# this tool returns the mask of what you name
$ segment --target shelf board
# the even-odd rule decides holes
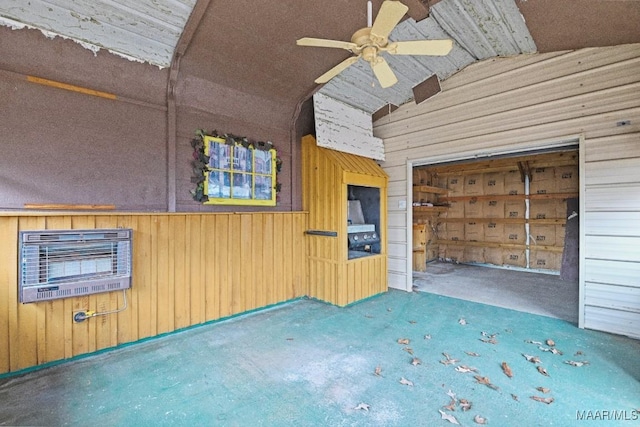
[[[496,223],[511,224],[524,224],[528,221],[523,218],[455,218],[439,217],[438,222],[453,222],[457,223],[476,222]],[[562,225],[566,223],[566,219],[562,218],[550,218],[546,219],[528,219],[529,224],[542,225]]]
[[[433,213],[444,212],[448,210],[448,207],[444,206],[414,206],[413,209],[414,215],[422,213]]]
[[[527,249],[527,245],[523,244],[517,244],[501,243],[478,241],[450,240],[444,240],[440,239],[435,242],[440,245],[470,246],[475,247],[503,248],[514,249],[520,249],[524,250]],[[541,250],[550,252],[561,253],[563,252],[563,247],[553,246],[533,245],[529,245],[528,248],[532,250]]]
[[[477,195],[455,196],[443,196],[438,200],[447,201],[459,201],[482,200],[526,200],[524,199],[536,200],[577,198],[580,193],[569,192],[571,193],[559,193],[537,194],[523,195],[525,194],[511,195]]]
[[[420,186],[415,186],[414,185],[413,190],[419,192],[435,194],[446,194],[448,193],[448,189],[439,187],[424,185],[418,185]]]

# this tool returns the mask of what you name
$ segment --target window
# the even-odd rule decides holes
[[[252,146],[246,147],[240,144],[227,144],[225,140],[221,138],[207,136],[204,138],[205,144],[205,154],[209,156],[208,172],[206,172],[205,193],[208,197],[207,204],[244,205],[276,206],[276,194],[275,185],[276,181],[275,170],[276,153],[274,149],[266,150],[257,149]]]

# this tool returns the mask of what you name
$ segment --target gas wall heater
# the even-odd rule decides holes
[[[80,296],[103,292],[122,290],[131,287],[132,229],[94,229],[92,230],[62,230],[21,231],[19,237],[19,294],[20,302],[25,303]]]

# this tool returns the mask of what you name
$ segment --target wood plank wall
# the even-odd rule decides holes
[[[0,373],[12,372],[136,341],[308,295],[306,283],[306,256],[303,237],[308,214],[302,212],[279,213],[205,214],[21,214],[0,216],[0,359]],[[113,292],[27,304],[18,303],[18,232],[22,230],[118,228],[134,229],[133,244],[132,288],[127,290],[128,308],[118,314],[96,317],[81,323],[72,322],[73,312],[80,310],[110,311],[123,306],[123,292]]]
[[[367,297],[387,291],[387,272],[386,237],[382,238],[382,253],[348,261],[347,238],[347,185],[352,184],[376,187],[380,188],[381,204],[381,221],[380,226],[382,233],[386,233],[386,177],[373,176],[374,173],[382,173],[372,160],[345,153],[339,154],[340,162],[329,154],[329,150],[317,147],[314,137],[307,136],[302,139],[303,191],[303,209],[309,212],[308,229],[337,232],[337,237],[310,235],[305,236],[308,254],[307,281],[309,285],[309,296],[341,306],[347,305]],[[349,170],[362,172],[369,167],[371,174],[350,172]]]

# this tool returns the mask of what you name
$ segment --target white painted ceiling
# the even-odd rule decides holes
[[[197,0],[27,0],[0,0],[0,23],[15,28],[25,27],[40,29],[49,37],[58,36],[71,39],[94,51],[103,48],[119,55],[164,67],[168,67],[180,36]]]

